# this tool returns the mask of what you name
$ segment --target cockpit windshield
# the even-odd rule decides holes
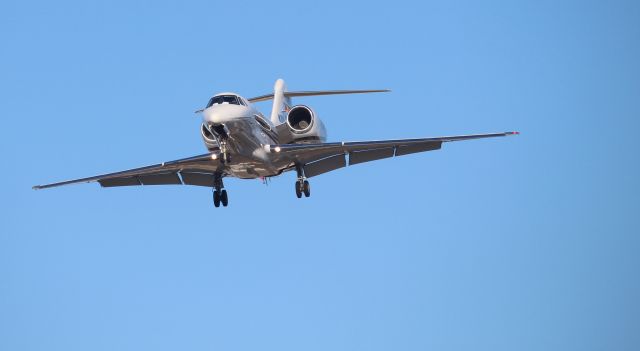
[[[230,104],[239,105],[241,104],[238,97],[235,95],[219,95],[211,98],[209,102],[206,107],[208,108],[209,107],[213,105],[224,104]]]

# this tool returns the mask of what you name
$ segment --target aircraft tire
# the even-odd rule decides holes
[[[300,181],[296,181],[295,185],[295,189],[297,198],[301,198],[302,196],[301,182]]]
[[[308,181],[306,179],[303,184],[303,190],[305,197],[310,197],[310,185]]]
[[[226,189],[221,191],[220,200],[221,202],[224,207],[227,207],[228,203],[228,197]]]
[[[220,206],[220,200],[221,202],[220,193],[216,190],[214,190],[213,195],[213,199],[214,205],[216,208]]]

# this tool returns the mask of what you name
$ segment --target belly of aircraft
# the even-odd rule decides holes
[[[228,147],[230,154],[231,162],[226,165],[225,170],[229,175],[240,178],[249,179],[272,176],[278,175],[289,166],[289,162],[274,162],[270,153],[265,150],[265,145],[271,145],[277,142],[270,133],[264,131],[260,125],[252,119],[240,119],[225,124],[230,133],[228,143]]]

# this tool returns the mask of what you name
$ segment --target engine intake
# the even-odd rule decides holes
[[[201,128],[201,132],[202,136],[206,141],[213,142],[217,142],[213,134],[210,132],[205,124],[202,124]]]
[[[288,113],[287,118],[287,123],[290,129],[295,133],[304,133],[308,131],[312,128],[314,122],[315,116],[313,110],[306,106],[302,105],[298,105],[293,107]]]

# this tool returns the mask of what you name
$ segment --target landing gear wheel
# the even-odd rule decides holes
[[[222,190],[220,196],[220,200],[223,206],[226,207],[227,207],[228,203],[228,197],[227,192],[226,190]]]
[[[303,190],[305,197],[309,197],[310,195],[310,185],[308,181],[306,179],[303,184]]]
[[[214,190],[213,195],[213,199],[214,205],[216,208],[220,206],[221,197],[220,194],[217,190]]]
[[[297,180],[295,184],[295,189],[297,198],[301,198],[302,197],[302,193],[303,191],[301,181]]]

